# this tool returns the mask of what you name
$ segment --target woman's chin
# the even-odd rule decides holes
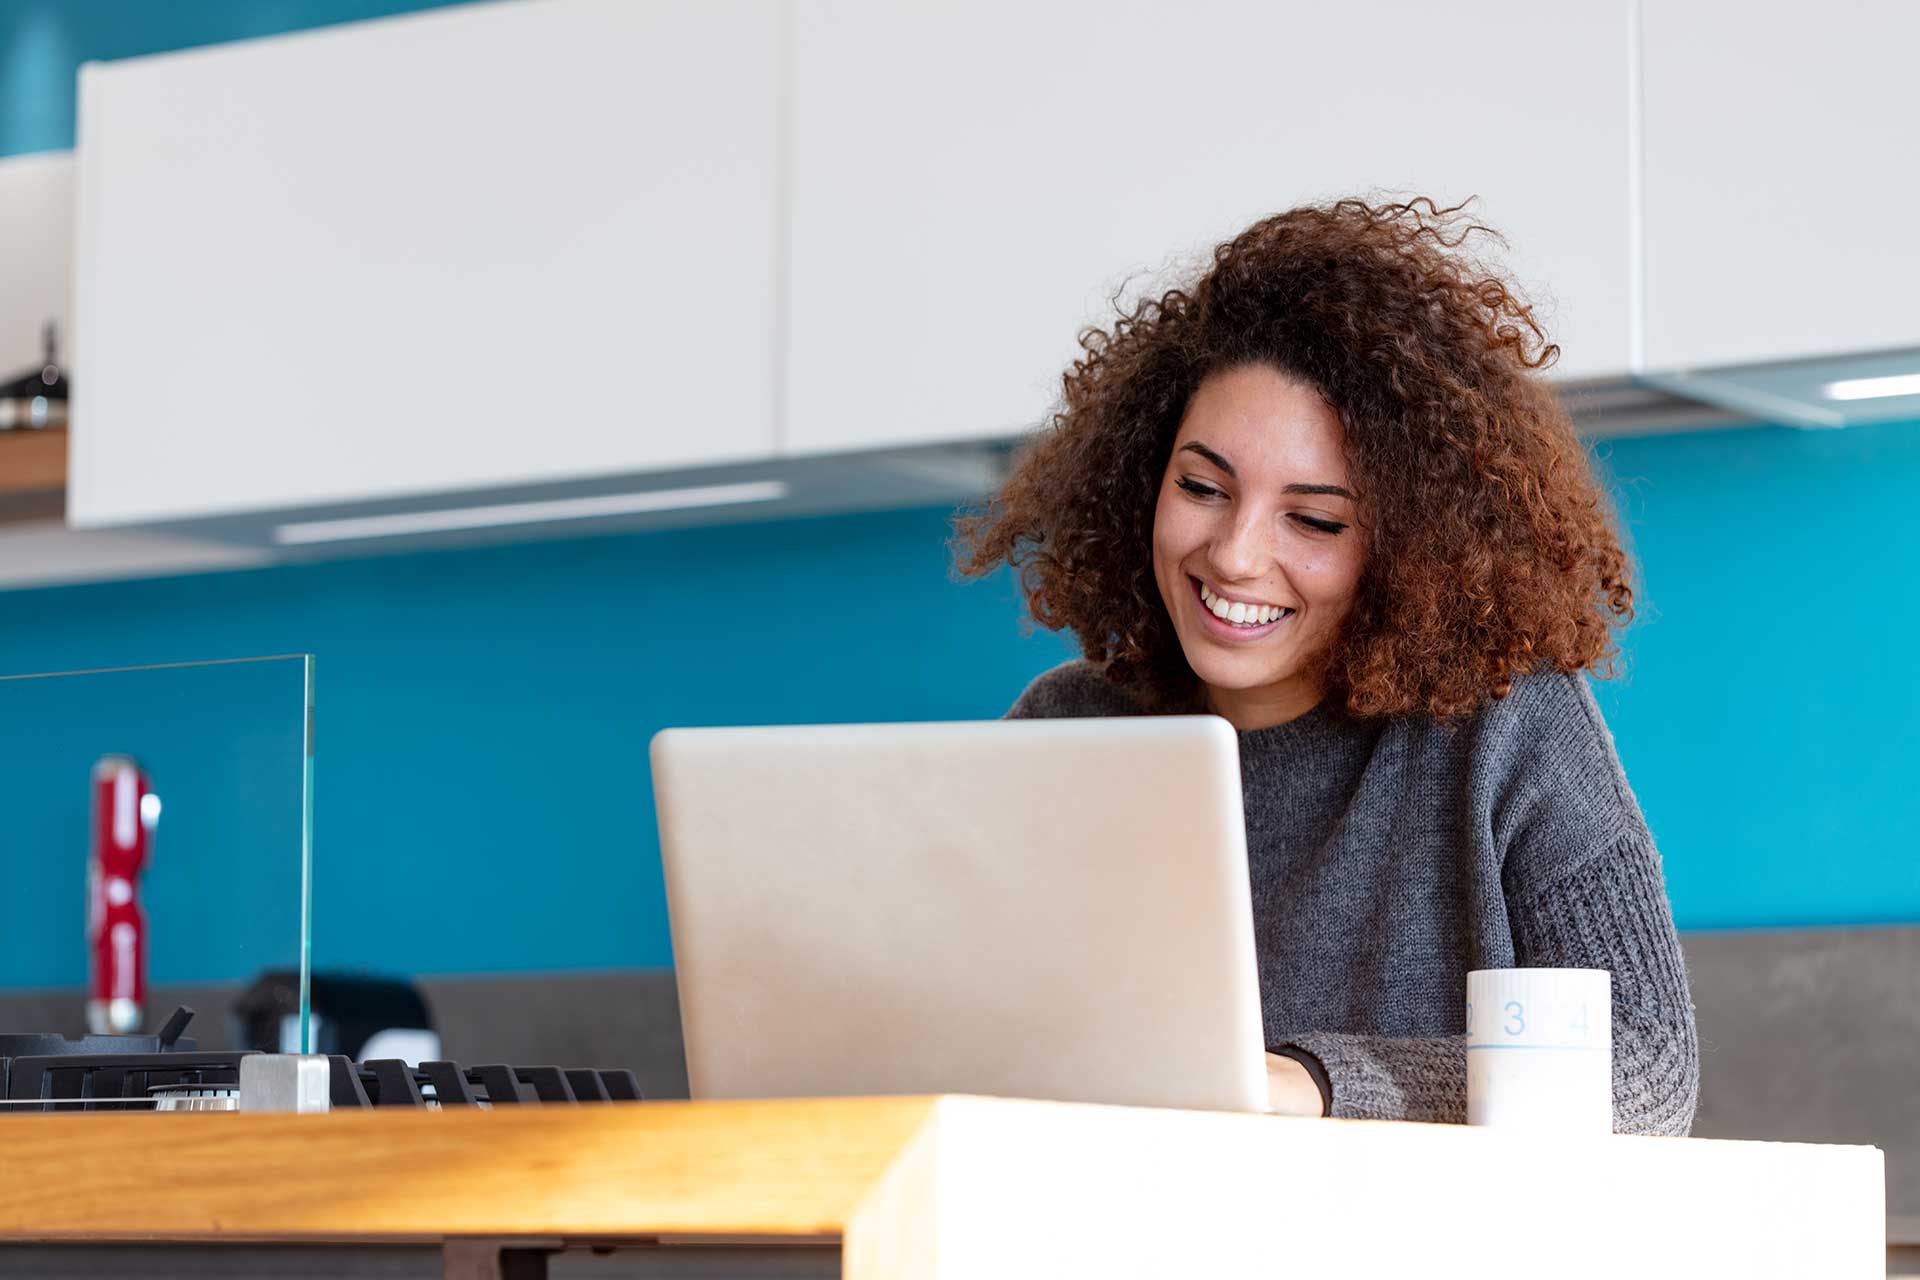
[[[1230,691],[1253,690],[1287,682],[1298,674],[1297,664],[1254,660],[1252,655],[1234,655],[1186,650],[1188,664],[1202,683],[1211,688]]]

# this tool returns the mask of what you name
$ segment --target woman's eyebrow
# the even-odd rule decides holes
[[[1197,441],[1191,441],[1180,447],[1181,452],[1191,451],[1201,456],[1218,468],[1231,478],[1237,478],[1237,474],[1232,464],[1224,457],[1206,445]]]
[[[1291,494],[1336,496],[1354,500],[1354,495],[1341,485],[1296,483],[1284,487],[1283,492]],[[1223,456],[1203,443],[1196,441],[1190,441],[1180,447],[1180,452],[1193,452],[1201,456],[1232,478],[1237,478],[1237,473],[1231,463]]]

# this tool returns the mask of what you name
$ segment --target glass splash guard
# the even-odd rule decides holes
[[[273,1024],[275,1043],[253,1046],[304,1052],[310,1042],[308,1006],[313,758],[313,658],[288,655],[0,678],[0,1031],[128,1033],[158,1031],[177,1005],[193,1006],[200,1044],[243,1041],[242,996],[248,1025]]]

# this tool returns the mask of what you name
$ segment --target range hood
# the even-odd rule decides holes
[[[1753,420],[1816,428],[1832,428],[1903,419],[1920,420],[1920,347],[1887,351],[1640,375],[1639,382],[1682,397],[1711,404]]]

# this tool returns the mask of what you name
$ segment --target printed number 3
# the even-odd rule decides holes
[[[1505,1011],[1514,1020],[1514,1024],[1506,1025],[1505,1030],[1508,1035],[1518,1035],[1523,1033],[1525,1029],[1524,1009],[1522,1004],[1517,1001],[1509,1001],[1505,1007]]]

